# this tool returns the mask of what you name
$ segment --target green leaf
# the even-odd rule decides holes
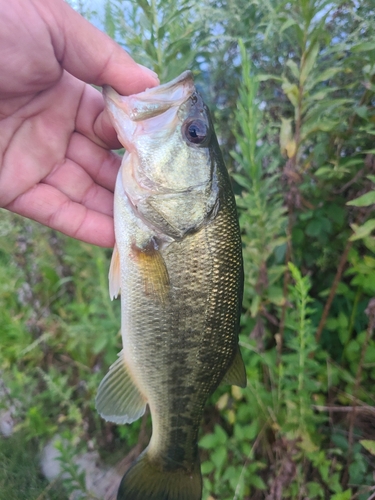
[[[375,363],[375,345],[369,345],[366,351],[364,360],[364,364],[371,364]],[[373,442],[375,443],[374,440]]]
[[[154,21],[152,8],[151,7],[148,3],[147,0],[137,0],[138,5],[141,7],[144,13],[152,24],[153,24]]]
[[[259,74],[256,76],[256,80],[259,82],[267,81],[270,80],[274,80],[282,82],[283,80],[282,78],[276,75],[268,74]]]
[[[346,215],[346,211],[345,207],[343,207],[337,204],[334,203],[329,205],[326,208],[326,212],[329,219],[340,226],[344,224],[345,219]]]
[[[261,298],[258,294],[253,297],[253,298],[250,309],[251,317],[255,318],[258,313],[261,302]]]
[[[363,455],[356,453],[353,458],[353,462],[350,464],[349,469],[349,477],[350,483],[355,484],[363,484],[364,476],[366,469],[366,464]]]
[[[256,488],[260,490],[264,490],[268,487],[266,485],[260,476],[256,475],[252,475],[249,479],[250,484]]]
[[[325,70],[320,73],[315,77],[306,83],[306,87],[311,89],[311,88],[315,87],[318,83],[326,81],[331,79],[338,73],[342,71],[342,68],[338,67],[332,67]]]
[[[251,188],[251,183],[248,178],[240,174],[233,173],[232,176],[233,179],[242,187],[248,190],[252,189]],[[232,150],[231,155],[234,158],[238,156]]]
[[[242,425],[243,436],[245,439],[252,440],[256,437],[259,431],[259,425],[257,420],[253,420],[255,421],[248,425]]]
[[[309,49],[308,53],[304,62],[302,66],[300,78],[300,82],[303,86],[310,73],[315,64],[319,51],[320,47],[318,42],[315,42]]]
[[[316,92],[305,97],[305,102],[307,103],[307,107],[305,104],[305,109],[308,109],[309,105],[313,104],[315,100],[316,101],[319,101],[324,99],[327,98],[328,94],[332,93],[337,91],[337,87],[334,87],[330,88],[326,88],[320,89]]]
[[[347,205],[352,206],[360,207],[369,206],[373,204],[375,204],[375,191],[371,191],[359,197],[346,203]]]
[[[309,498],[320,498],[321,496],[322,487],[320,483],[316,482],[310,482],[308,483],[307,484],[307,489]]]
[[[367,106],[363,106],[354,107],[354,112],[359,116],[364,119],[367,118],[368,114],[368,110]]]
[[[111,10],[111,2],[108,0],[107,1],[105,5],[105,27],[107,34],[112,38],[116,37],[115,36],[116,28]]]
[[[290,82],[285,78],[283,80],[282,88],[284,92],[294,107],[297,108],[298,106],[299,90],[296,84],[293,84]]]
[[[325,119],[317,123],[317,129],[322,131],[327,132],[331,131],[338,125],[338,121],[334,120]]]
[[[305,230],[306,234],[312,237],[316,237],[317,236],[321,233],[322,229],[322,224],[320,219],[313,219],[312,221],[308,223]]]
[[[320,131],[329,132],[335,129],[338,125],[338,121],[325,118],[322,118],[317,121],[312,122],[308,123],[307,122],[302,126],[301,133],[302,140],[304,140],[311,134]]]
[[[303,242],[304,238],[304,233],[301,229],[297,227],[298,228],[294,227],[292,231],[292,240],[294,244],[299,245]]]
[[[375,50],[375,42],[371,41],[366,41],[368,42],[363,42],[358,44],[351,47],[351,52],[355,53],[360,52]]]
[[[353,490],[349,489],[343,492],[337,493],[330,497],[330,500],[351,500],[352,496],[352,491]]]
[[[373,440],[359,440],[360,444],[370,453],[375,456],[375,441]]]
[[[270,302],[278,306],[283,306],[285,303],[285,299],[282,288],[281,287],[271,286],[268,290],[267,297]]]
[[[217,442],[221,444],[225,444],[227,442],[228,438],[227,434],[226,433],[221,426],[217,425],[215,427],[215,434],[217,437]]]
[[[288,59],[288,60],[286,63],[286,64],[290,69],[293,76],[298,80],[299,80],[300,73],[299,68],[295,61],[291,60],[293,59]]]
[[[214,464],[210,461],[206,461],[201,464],[201,471],[203,475],[211,473],[214,469]]]
[[[288,156],[290,158],[293,156],[295,148],[295,143],[293,139],[292,123],[292,119],[288,119],[281,117],[281,123],[279,140],[281,153]],[[293,146],[294,143],[294,148]]]
[[[200,447],[206,449],[212,449],[216,447],[218,443],[218,442],[217,438],[215,434],[207,434],[200,439],[199,444]]]
[[[372,252],[375,253],[375,238],[369,236],[365,238],[364,237],[363,242],[368,249]]]
[[[319,168],[318,169],[315,173],[316,176],[321,177],[325,177],[333,171],[333,168],[329,166],[323,166]]]
[[[289,17],[283,24],[281,27],[280,31],[281,33],[290,27],[296,24],[296,21],[291,17]]]
[[[355,232],[354,233],[349,239],[350,241],[354,241],[365,238],[366,237],[375,229],[375,219],[371,219],[366,221],[363,225],[359,226],[354,225],[352,226]]]
[[[218,470],[222,469],[222,468],[225,463],[227,459],[227,451],[226,446],[222,445],[220,445],[213,451],[210,458],[213,463]]]

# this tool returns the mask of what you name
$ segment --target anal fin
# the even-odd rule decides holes
[[[138,419],[144,414],[146,407],[146,401],[134,383],[129,373],[124,360],[123,351],[121,351],[117,360],[111,367],[99,386],[95,402],[98,413],[106,420],[119,424],[130,423]]]
[[[221,383],[224,384],[235,385],[240,387],[245,388],[247,384],[247,379],[246,372],[243,360],[241,354],[240,349],[237,347],[237,351],[233,361],[229,369],[225,375]]]

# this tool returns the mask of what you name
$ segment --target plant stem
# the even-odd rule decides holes
[[[349,252],[353,244],[351,241],[348,241],[345,248],[340,260],[334,280],[332,286],[330,290],[329,296],[324,308],[316,333],[315,337],[317,344],[320,340],[320,338],[327,319],[339,283],[346,264]]]
[[[367,309],[365,311],[369,319],[368,329],[367,327],[366,336],[362,348],[359,362],[356,375],[355,383],[353,391],[353,410],[350,416],[349,432],[348,437],[348,455],[346,467],[344,471],[342,482],[346,489],[349,479],[349,467],[352,459],[353,449],[354,426],[357,412],[358,396],[361,381],[364,359],[370,339],[372,336],[375,325],[375,298],[372,298],[369,302]]]
[[[288,265],[291,260],[292,254],[291,233],[293,225],[292,220],[291,214],[288,215],[287,240],[287,249],[285,257],[285,263],[286,269],[284,274],[283,287],[283,297],[284,301],[282,306],[281,315],[279,326],[279,335],[277,343],[277,365],[280,365],[283,346],[284,334],[285,328],[286,310],[288,306],[288,302],[287,298],[288,294],[288,288],[290,280],[290,272],[288,268]]]

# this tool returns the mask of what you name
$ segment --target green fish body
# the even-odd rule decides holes
[[[246,386],[246,376],[238,345],[238,333],[243,284],[243,270],[240,234],[234,197],[208,110],[194,86],[192,73],[186,72],[173,81],[134,96],[122,97],[109,87],[104,90],[106,103],[119,137],[127,151],[117,178],[114,211],[116,242],[110,270],[110,294],[112,298],[121,293],[121,326],[123,350],[100,385],[96,402],[98,411],[105,419],[119,423],[129,423],[139,418],[148,403],[152,418],[152,436],[148,447],[124,476],[118,492],[118,500],[199,500],[203,494],[197,443],[199,428],[205,403],[221,382]]]

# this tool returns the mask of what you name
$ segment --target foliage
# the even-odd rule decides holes
[[[28,500],[32,498],[47,498],[50,500],[66,500],[66,495],[59,480],[49,486],[46,479],[40,477],[39,465],[35,460],[35,456],[38,450],[36,442],[25,441],[25,435],[21,432],[17,432],[14,438],[10,440],[4,440],[1,442],[0,461],[1,465],[0,470],[0,496],[1,500]],[[47,492],[48,496],[43,497],[43,492]]]
[[[240,339],[248,377],[247,389],[221,387],[208,403],[200,442],[205,500],[298,499],[364,500],[372,494],[374,482],[374,416],[375,342],[373,338],[375,281],[375,171],[374,127],[375,51],[372,1],[310,0],[219,0],[106,0],[103,12],[90,10],[90,18],[100,24],[141,62],[155,69],[164,82],[190,67],[212,110],[220,143],[233,179],[242,231],[245,272],[245,289]],[[92,405],[99,381],[119,349],[119,304],[108,300],[107,286],[108,252],[64,238],[51,231],[2,212],[0,230],[0,314],[2,329],[0,368],[4,385],[16,418],[15,447],[20,434],[33,454],[55,433],[65,433],[69,442],[92,443],[114,464],[136,445],[139,428],[143,437],[149,431],[146,422],[119,428],[101,422]],[[72,464],[72,447],[62,453],[62,461],[70,479],[64,480],[66,495],[78,486],[84,492],[84,480]],[[3,470],[14,471],[5,455],[0,458]],[[51,489],[44,498],[54,498]]]
[[[203,35],[197,35],[194,24],[190,23],[191,17],[190,12],[195,6],[194,0],[139,0],[135,2],[128,0],[107,0],[105,4],[105,26],[108,33],[130,50],[138,60],[155,71],[163,82],[170,80],[188,68],[193,69],[197,67],[197,59],[200,55],[199,48]]]

